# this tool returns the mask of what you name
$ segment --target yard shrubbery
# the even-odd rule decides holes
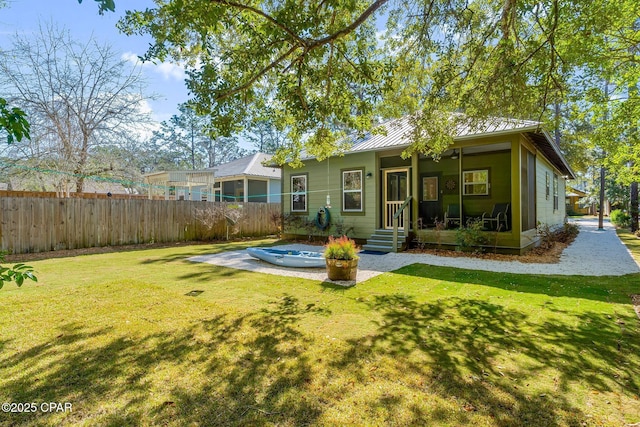
[[[630,218],[629,214],[622,210],[618,209],[611,211],[609,220],[615,225],[622,228],[626,228],[629,227],[631,218]]]
[[[484,231],[482,222],[479,220],[471,220],[467,222],[466,227],[462,227],[456,230],[456,243],[461,250],[469,250],[470,248],[474,248],[479,251],[482,251],[481,246],[486,245],[489,241],[488,234]]]
[[[543,249],[549,249],[554,246],[556,242],[568,244],[572,242],[579,233],[579,228],[575,223],[565,222],[562,227],[552,228],[547,224],[539,223],[538,222],[537,233],[540,238],[540,243],[539,247]]]

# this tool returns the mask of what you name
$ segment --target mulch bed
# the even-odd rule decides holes
[[[4,257],[6,262],[22,262],[75,256],[151,249],[195,245],[210,245],[218,243],[226,243],[230,241],[212,241],[206,242],[194,241],[187,242],[157,243],[98,247],[24,254],[7,255]],[[478,253],[460,252],[444,249],[423,249],[413,248],[405,251],[409,253],[420,253],[450,257],[468,257],[481,259],[505,261],[517,261],[525,263],[558,263],[563,250],[572,242],[565,243],[555,242],[553,247],[549,249],[535,248],[522,255],[516,255],[489,253]],[[324,242],[314,242],[290,240],[285,243],[301,243],[322,246]]]
[[[5,261],[10,263],[43,260],[55,258],[74,257],[74,256],[96,254],[119,252],[142,250],[161,248],[185,246],[194,245],[210,245],[217,242],[201,242],[191,241],[189,242],[153,243],[116,246],[112,246],[85,248],[33,253],[8,255],[4,257]]]
[[[443,249],[420,249],[416,248],[407,250],[410,253],[420,253],[450,257],[468,257],[480,259],[504,261],[518,261],[524,263],[559,263],[562,252],[570,243],[565,243],[555,242],[553,246],[549,249],[535,248],[522,255],[490,253],[486,252],[482,253],[458,252],[458,251]]]

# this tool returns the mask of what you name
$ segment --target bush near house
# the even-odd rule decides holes
[[[615,225],[622,228],[626,228],[629,227],[631,218],[630,218],[629,214],[622,210],[617,209],[610,212],[610,221]]]
[[[486,232],[484,231],[482,222],[479,220],[469,220],[464,228],[462,227],[456,230],[456,242],[461,250],[467,250],[471,248],[476,248],[476,250],[481,251],[481,246],[487,244],[489,240]]]
[[[578,234],[579,233],[579,229],[577,225],[569,222],[565,222],[562,227],[552,228],[547,224],[538,223],[537,230],[537,234],[540,238],[540,243],[539,247],[543,249],[550,249],[556,242],[561,243],[571,243]]]

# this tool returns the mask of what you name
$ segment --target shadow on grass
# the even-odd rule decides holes
[[[350,398],[358,404],[356,424],[377,425],[391,423],[426,425],[435,423],[466,424],[477,421],[477,417],[492,418],[492,425],[577,425],[588,420],[579,402],[570,400],[572,384],[583,383],[600,392],[638,393],[640,342],[637,331],[624,330],[612,320],[594,312],[556,313],[569,319],[558,323],[537,321],[521,311],[481,300],[451,297],[424,304],[403,294],[379,295],[364,303],[375,321],[374,332],[333,347],[297,326],[304,316],[317,316],[330,322],[333,313],[285,294],[258,312],[242,315],[216,314],[179,329],[154,333],[139,337],[115,336],[109,328],[93,328],[89,325],[67,324],[60,327],[60,335],[50,342],[39,344],[23,352],[0,356],[0,372],[16,366],[24,368],[6,382],[0,396],[10,402],[69,401],[74,403],[73,421],[91,420],[106,425],[160,424],[165,425],[306,425],[323,422],[322,417]],[[531,392],[528,386],[549,371],[558,376],[543,398]],[[13,415],[11,424],[49,423],[50,413]],[[378,377],[402,391],[379,394],[380,385],[372,377],[372,365],[385,364]],[[328,379],[342,385],[340,394],[328,393],[322,384]],[[512,358],[518,362],[501,368],[502,358]],[[453,410],[438,406],[434,401],[448,402]],[[93,339],[107,336],[107,342],[96,345]],[[345,385],[354,377],[353,386]]]
[[[282,242],[278,242],[259,240],[255,241],[249,240],[250,241],[232,242],[221,241],[219,242],[203,243],[202,246],[194,246],[189,252],[181,251],[178,253],[155,257],[143,260],[141,264],[147,265],[166,263],[168,262],[184,260],[189,257],[213,254],[230,251],[238,251],[255,246],[268,247],[284,243]]]
[[[357,377],[359,382],[367,382],[371,374],[371,361],[382,358],[394,366],[390,371],[424,378],[440,397],[453,397],[460,405],[461,412],[450,414],[414,410],[414,418],[409,423],[441,422],[466,424],[470,421],[464,410],[487,412],[494,420],[494,425],[504,426],[521,425],[572,425],[587,421],[579,402],[571,400],[571,384],[583,383],[599,393],[629,391],[629,398],[637,400],[640,393],[640,367],[637,356],[640,352],[640,337],[634,327],[630,330],[601,314],[585,312],[579,315],[557,311],[570,321],[537,323],[522,312],[480,300],[451,297],[432,303],[419,303],[413,297],[396,294],[375,297],[368,303],[372,311],[382,315],[375,334],[350,341],[350,350],[334,361],[333,366],[340,371],[348,370]],[[533,395],[528,391],[529,383],[535,382],[537,376],[553,371],[557,373],[552,384],[547,384],[544,393]],[[396,400],[369,402],[375,407],[385,407],[390,415],[398,410]],[[500,366],[505,360],[514,358],[521,362],[508,368]],[[387,380],[396,381],[391,375]]]
[[[39,344],[23,352],[0,356],[0,373],[16,365],[26,368],[7,382],[0,394],[4,401],[23,402],[41,401],[73,402],[73,417],[86,419],[98,417],[103,425],[140,425],[153,419],[153,424],[256,425],[268,419],[280,423],[295,425],[312,423],[320,413],[320,408],[308,405],[298,394],[308,386],[312,369],[311,363],[305,351],[313,342],[297,329],[296,325],[302,315],[329,316],[331,311],[303,303],[289,295],[285,295],[257,313],[233,317],[221,314],[201,321],[191,327],[175,331],[150,334],[141,338],[113,337],[106,344],[94,345],[93,338],[113,335],[108,328],[92,328],[75,324],[60,325],[60,335],[50,342]],[[191,372],[195,366],[199,371],[200,382],[182,381],[178,374],[175,382],[161,383],[160,392],[170,396],[170,400],[153,401],[149,394],[149,374],[157,370],[172,369],[178,372]],[[35,423],[47,423],[51,413],[12,414],[11,425],[27,425]],[[116,408],[112,407],[117,397],[123,400]]]
[[[563,297],[580,298],[611,303],[630,304],[630,295],[640,288],[640,274],[632,274],[624,276],[555,276],[523,274],[500,273],[444,267],[422,264],[411,264],[392,272],[396,274],[430,279],[485,286],[523,293],[542,294],[554,297]]]

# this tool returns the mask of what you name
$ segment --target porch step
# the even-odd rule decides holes
[[[364,250],[368,250],[382,252],[394,252],[393,243],[393,230],[380,229],[375,231],[372,235],[362,247]],[[396,250],[401,252],[406,246],[406,238],[404,230],[398,230],[398,238]]]

